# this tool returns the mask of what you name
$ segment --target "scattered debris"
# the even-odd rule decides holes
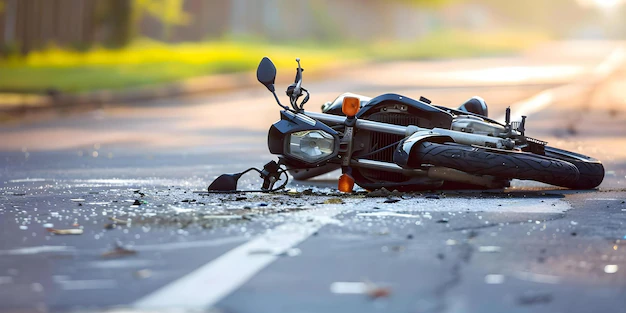
[[[76,202],[83,202],[86,200],[81,198],[80,198],[76,198],[74,199],[70,199],[71,201]]]
[[[302,195],[313,195],[313,190],[311,189],[307,189],[303,191],[302,190]]]
[[[108,223],[104,225],[104,228],[110,230],[116,228],[117,225],[128,225],[130,224],[128,220],[122,220],[112,217],[108,218],[112,221],[112,223]]]
[[[500,284],[504,283],[505,279],[505,276],[500,274],[489,274],[485,276],[484,280],[486,284]]]
[[[439,199],[441,198],[437,195],[426,195],[425,198],[428,199]]]
[[[553,299],[552,295],[548,293],[527,292],[518,298],[518,301],[517,301],[519,305],[526,305],[545,304],[550,303]]]
[[[367,293],[367,284],[363,282],[333,282],[330,286],[330,292],[338,294],[363,294]]]
[[[497,246],[480,246],[478,250],[479,252],[488,253],[498,253],[501,251],[501,247]]]
[[[414,215],[410,214],[400,213],[385,211],[380,211],[378,212],[358,213],[357,216],[376,217],[394,217],[415,218],[421,218],[421,216],[419,215]]]
[[[391,289],[386,287],[379,287],[374,285],[370,287],[367,293],[370,298],[375,299],[389,297],[391,294]]]
[[[261,202],[263,203],[259,203],[258,206],[261,207],[266,207],[269,205],[267,203]]]
[[[243,219],[243,216],[239,215],[205,215],[201,217],[204,219],[215,219],[228,220]]]
[[[300,255],[302,253],[300,249],[298,248],[291,248],[279,254],[278,255],[278,256],[282,256],[293,257]]]
[[[79,235],[83,234],[83,229],[78,228],[74,229],[62,229],[46,228],[47,231],[54,234],[59,235]]]
[[[439,220],[435,223],[448,223],[449,221],[449,219],[447,218],[443,218]]]
[[[134,255],[137,254],[137,251],[127,248],[123,247],[118,242],[113,249],[109,251],[103,253],[101,256],[105,258],[114,258],[118,257]]]
[[[468,239],[472,239],[476,238],[479,234],[479,232],[475,230],[470,230],[468,234]]]
[[[402,252],[406,249],[405,248],[404,246],[399,246],[400,245],[396,246],[392,246],[391,249],[392,251],[397,252]]]
[[[258,215],[252,214],[243,214],[242,216],[241,214],[241,219],[250,221],[254,219],[253,218],[257,216]]]
[[[367,197],[387,197],[391,195],[391,192],[385,188],[383,186],[382,188],[372,191],[365,195]]]
[[[389,198],[385,200],[384,203],[396,203],[401,201],[402,199],[395,197],[387,197]]]
[[[132,204],[133,205],[137,205],[137,206],[141,205],[141,202],[139,200],[135,200]]]
[[[544,274],[540,274],[529,272],[516,272],[512,275],[519,279],[532,282],[546,284],[558,284],[561,282],[561,278],[558,276],[548,275]]]
[[[330,198],[326,200],[325,199],[324,204],[344,204],[344,201],[340,198]]]
[[[124,225],[130,224],[129,220],[124,220],[118,219],[114,217],[110,217],[109,219],[113,222],[117,224]]]
[[[134,276],[139,279],[144,279],[148,278],[152,276],[152,271],[149,269],[141,269],[143,270],[139,270],[134,273]]]
[[[247,200],[247,197],[239,196],[241,197],[237,197],[236,196],[235,201],[240,201]]]
[[[387,287],[382,287],[370,282],[333,282],[330,287],[331,292],[337,294],[365,294],[372,299],[376,299],[380,298],[389,297],[391,294],[391,289]]]

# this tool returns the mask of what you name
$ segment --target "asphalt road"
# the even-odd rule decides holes
[[[372,96],[389,91],[416,98],[423,95],[440,104],[455,106],[473,95],[482,95],[490,105],[490,116],[499,117],[509,105],[528,114],[528,135],[549,141],[550,145],[594,156],[604,162],[608,174],[598,190],[570,191],[531,182],[516,181],[508,190],[487,192],[455,191],[397,195],[399,201],[366,197],[364,192],[348,197],[335,193],[335,173],[311,182],[290,182],[288,194],[202,195],[192,191],[204,189],[216,175],[261,165],[272,158],[266,147],[266,130],[278,117],[278,108],[262,86],[231,93],[126,106],[113,106],[85,112],[49,112],[0,128],[0,312],[167,310],[175,308],[195,311],[238,312],[626,312],[626,203],[626,87],[626,67],[618,66],[605,77],[601,74],[620,44],[578,42],[545,45],[518,56],[447,61],[385,63],[346,72],[323,81],[304,82],[313,95],[308,108],[319,110],[319,105],[346,91]],[[81,235],[55,235],[45,229],[49,227],[58,229],[83,228]],[[258,179],[249,174],[239,187],[258,187]],[[282,75],[292,75],[293,69],[279,69]]]

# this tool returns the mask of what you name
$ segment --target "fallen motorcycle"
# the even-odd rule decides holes
[[[279,156],[279,161],[268,162],[262,170],[252,168],[241,173],[220,175],[209,187],[209,192],[236,192],[237,180],[245,173],[252,170],[259,172],[264,181],[261,191],[274,191],[286,186],[290,173],[295,179],[303,180],[338,169],[342,171],[337,188],[343,192],[352,192],[355,183],[365,189],[372,190],[384,187],[404,191],[429,190],[441,188],[447,185],[475,188],[508,188],[512,179],[530,180],[573,189],[591,189],[597,187],[604,179],[604,168],[601,162],[591,157],[547,146],[546,142],[525,135],[526,116],[519,122],[510,122],[510,109],[506,109],[506,120],[504,124],[488,118],[488,109],[484,100],[475,96],[456,109],[433,105],[427,98],[422,97],[418,100],[395,94],[385,94],[373,98],[347,93],[322,106],[322,113],[303,110],[309,99],[309,92],[302,86],[303,74],[299,59],[294,83],[287,88],[290,106],[281,103],[275,91],[276,68],[268,57],[262,59],[257,70],[257,79],[270,91],[281,108],[279,121],[271,126],[268,135],[268,146],[271,153]],[[285,181],[278,187],[274,186],[283,176]]]

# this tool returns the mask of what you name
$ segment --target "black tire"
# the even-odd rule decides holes
[[[424,142],[414,149],[412,159],[416,160],[416,164],[409,164],[415,166],[427,164],[452,168],[476,175],[488,175],[505,179],[511,179],[532,180],[563,187],[569,187],[573,182],[578,180],[579,173],[577,168],[569,162],[530,153],[520,152],[499,151],[478,148],[452,143],[441,144],[429,142]]]
[[[603,165],[599,160],[580,154],[547,146],[545,148],[545,155],[549,157],[566,161],[576,166],[579,172],[579,178],[566,187],[574,189],[594,189],[602,183],[605,173]]]

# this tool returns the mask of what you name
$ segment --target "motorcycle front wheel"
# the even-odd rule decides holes
[[[417,167],[427,164],[452,168],[475,175],[488,175],[504,179],[532,180],[562,187],[572,188],[579,179],[579,171],[575,165],[567,161],[545,156],[524,152],[509,151],[474,147],[455,143],[441,143],[424,142],[413,150],[412,160],[409,165]]]

